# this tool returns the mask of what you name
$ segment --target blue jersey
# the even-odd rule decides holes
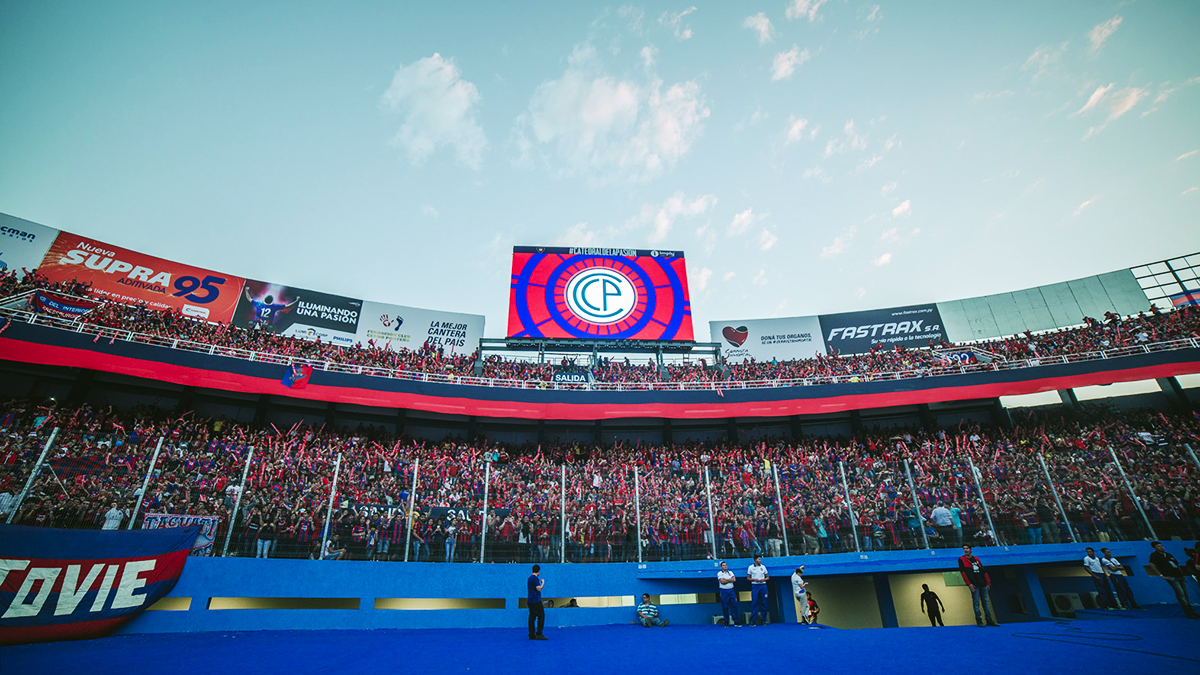
[[[277,321],[279,316],[282,311],[287,309],[288,305],[279,303],[268,304],[257,300],[250,300],[254,310],[255,321],[259,321],[274,325]]]
[[[539,576],[531,574],[527,581],[527,586],[528,594],[527,601],[530,605],[541,602],[541,593],[538,587],[540,583]]]

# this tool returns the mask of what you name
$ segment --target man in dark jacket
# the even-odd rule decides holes
[[[1157,540],[1151,543],[1153,550],[1149,558],[1150,562],[1158,571],[1161,577],[1170,584],[1182,609],[1187,617],[1191,619],[1200,619],[1200,615],[1191,608],[1186,587],[1186,577],[1184,572],[1179,566],[1173,555],[1166,551],[1162,543]]]
[[[958,559],[959,571],[971,592],[977,625],[981,627],[999,625],[994,618],[994,612],[989,596],[990,578],[980,560],[972,554],[972,547],[965,544],[962,548],[964,554]]]

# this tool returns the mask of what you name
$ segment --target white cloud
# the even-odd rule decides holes
[[[806,17],[811,22],[815,21],[819,8],[829,0],[792,0],[785,11],[785,16],[790,20]]]
[[[654,67],[658,51],[657,48],[648,45],[642,48],[640,52],[640,56],[642,60],[644,69],[649,73]]]
[[[421,210],[424,215],[436,218],[439,216],[439,211],[434,207],[430,205],[422,205]]]
[[[1133,87],[1129,87],[1113,94],[1109,101],[1110,107],[1110,113],[1107,121],[1112,121],[1123,115],[1135,106],[1148,93],[1145,89]]]
[[[672,30],[676,39],[681,41],[691,38],[693,34],[691,29],[683,24],[683,20],[687,15],[696,11],[697,7],[693,6],[678,13],[665,12],[659,19],[659,24]]]
[[[790,115],[788,121],[786,135],[786,143],[790,143],[805,140],[806,135],[809,140],[815,138],[817,128],[808,129],[809,121],[803,118],[799,118],[794,115]]]
[[[764,44],[773,40],[773,34],[774,30],[771,22],[763,12],[746,18],[742,26],[755,31],[758,35],[758,40],[760,44]]]
[[[646,240],[652,244],[660,243],[668,237],[676,219],[682,217],[686,218],[696,216],[704,213],[717,203],[717,198],[710,194],[691,199],[686,198],[682,191],[678,191],[669,198],[655,211],[653,207],[644,207],[641,220],[645,220],[645,216],[653,212],[649,219],[652,229]]]
[[[827,247],[823,247],[821,252],[820,257],[825,258],[833,258],[845,251],[850,244],[857,230],[856,226],[852,226],[842,234],[834,238],[833,242]]]
[[[904,216],[911,216],[911,200],[906,200],[892,210],[892,214],[893,218],[898,218]]]
[[[517,118],[514,127],[514,142],[526,157],[536,148],[541,149],[547,160],[562,161],[564,174],[585,174],[600,178],[617,178],[634,181],[647,181],[659,175],[687,154],[703,130],[703,121],[709,114],[698,84],[692,81],[665,86],[660,79],[648,76],[645,82],[618,79],[604,73],[592,45],[576,46],[568,61],[568,67],[561,78],[544,82],[536,88],[526,111]]]
[[[696,241],[700,244],[706,256],[710,256],[714,252],[717,242],[717,235],[715,230],[710,223],[701,226],[696,230],[695,237]]]
[[[753,214],[753,207],[735,215],[729,228],[729,235],[736,236],[742,234],[754,225],[768,217],[769,214]]]
[[[453,60],[436,53],[406,66],[402,65],[395,71],[391,84],[380,99],[384,108],[404,114],[404,122],[390,142],[406,152],[411,163],[420,166],[440,147],[455,148],[458,163],[479,170],[487,140],[482,128],[476,120],[476,107],[481,97],[475,85],[463,79]]]
[[[766,251],[772,248],[777,243],[778,239],[776,235],[767,229],[763,229],[760,233],[759,240],[759,245],[762,251]]]
[[[880,5],[874,5],[865,20],[869,22],[874,21],[882,17]]]
[[[752,279],[752,283],[756,285],[765,285],[768,283],[767,274],[765,270],[760,268],[760,270],[756,276]]]
[[[1148,115],[1158,110],[1158,105],[1165,102],[1171,95],[1186,86],[1200,83],[1200,75],[1189,79],[1179,86],[1172,87],[1170,82],[1164,83],[1156,95],[1150,108],[1142,113],[1143,117]]]
[[[1193,186],[1182,192],[1181,195],[1186,195],[1190,193],[1200,191],[1200,187],[1194,186]]]
[[[865,170],[872,167],[884,158],[882,155],[877,155],[869,158],[865,159],[861,162],[857,168],[860,171]]]
[[[899,239],[898,228],[893,227],[881,233],[880,240],[886,242],[894,242]]]
[[[811,178],[815,178],[821,181],[822,183],[827,184],[833,180],[822,167],[818,166],[816,167],[811,167],[805,170],[802,175],[802,178],[806,179]]]
[[[731,280],[737,276],[736,272],[730,271],[723,275],[723,281],[727,282]]]
[[[797,67],[810,60],[811,56],[808,49],[800,50],[795,44],[790,50],[777,54],[774,58],[771,70],[772,77],[770,78],[774,81],[790,78]]]
[[[1096,107],[1107,93],[1114,87],[1114,82],[1108,85],[1099,87],[1093,92],[1084,106],[1070,116],[1080,115]]]
[[[1012,90],[1004,90],[997,92],[981,92],[974,95],[974,101],[981,101],[997,99],[1012,97],[1016,93]]]
[[[879,267],[889,264],[893,255],[889,252],[890,253],[885,253],[880,256],[872,261],[875,266]]]
[[[571,226],[554,240],[554,245],[559,246],[571,246],[580,247],[593,246],[602,243],[599,233],[588,229],[588,222],[581,222]]]
[[[1200,149],[1184,153],[1177,157],[1175,161],[1178,161],[1189,158],[1196,155],[1200,153]]]
[[[712,276],[713,271],[707,267],[703,267],[697,272],[692,275],[689,284],[689,288],[699,291],[703,291],[707,287],[708,283]]]
[[[1091,43],[1091,49],[1095,51],[1099,50],[1107,39],[1113,35],[1124,19],[1118,15],[1102,23],[1095,26],[1089,31],[1088,36]]]
[[[826,158],[832,155],[850,150],[866,150],[868,135],[860,135],[857,131],[854,120],[850,119],[843,125],[843,138],[831,137],[827,142],[824,154]],[[895,142],[888,140],[885,150],[891,148]]]
[[[1032,78],[1035,81],[1047,75],[1056,68],[1068,47],[1069,43],[1065,42],[1056,47],[1042,45],[1033,51],[1021,68],[1022,71],[1033,71]]]
[[[884,185],[881,189],[881,196],[886,196],[890,193],[896,190],[898,184],[894,181]]]
[[[1079,216],[1083,211],[1094,203],[1099,197],[1093,197],[1085,201],[1078,206],[1074,211],[1072,216]]]
[[[856,297],[861,299],[862,298],[867,294],[867,292],[865,288],[859,287],[856,292]]]

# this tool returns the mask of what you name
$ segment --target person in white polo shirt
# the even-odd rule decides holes
[[[737,601],[737,595],[734,589],[736,578],[735,573],[728,569],[728,564],[722,560],[717,576],[719,587],[719,593],[726,628],[736,626],[738,610]]]
[[[1101,608],[1108,609],[1116,608],[1116,604],[1112,598],[1112,592],[1104,569],[1100,559],[1096,557],[1093,547],[1087,547],[1085,556],[1083,560],[1083,565],[1088,571],[1099,595],[1099,603]]]
[[[1114,556],[1108,548],[1102,548],[1100,560],[1108,574],[1109,581],[1119,602],[1127,609],[1139,610],[1143,608],[1137,604],[1130,587],[1124,576],[1125,566]]]
[[[791,582],[794,596],[801,610],[801,622],[805,624],[812,623],[806,587],[807,586],[802,577],[804,566],[802,565],[796,569],[791,578]]]
[[[750,581],[752,589],[751,595],[752,609],[749,625],[764,625],[767,619],[767,602],[768,594],[767,583],[769,576],[767,569],[761,562],[761,555],[755,555],[753,564],[748,567],[747,579]]]

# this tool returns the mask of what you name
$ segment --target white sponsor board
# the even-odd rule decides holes
[[[758,361],[785,360],[807,358],[826,353],[819,318],[814,316],[772,319],[725,321],[710,322],[711,341],[722,344],[722,354],[728,362],[741,362],[751,359]]]
[[[372,339],[376,346],[397,350],[404,348],[417,351],[428,341],[443,348],[447,354],[469,355],[477,349],[484,330],[485,316],[422,309],[369,301],[364,301],[358,324],[356,340],[367,346]]]
[[[0,212],[0,271],[19,272],[23,267],[31,271],[40,266],[51,245],[55,240],[59,231],[55,229],[8,215]]]

